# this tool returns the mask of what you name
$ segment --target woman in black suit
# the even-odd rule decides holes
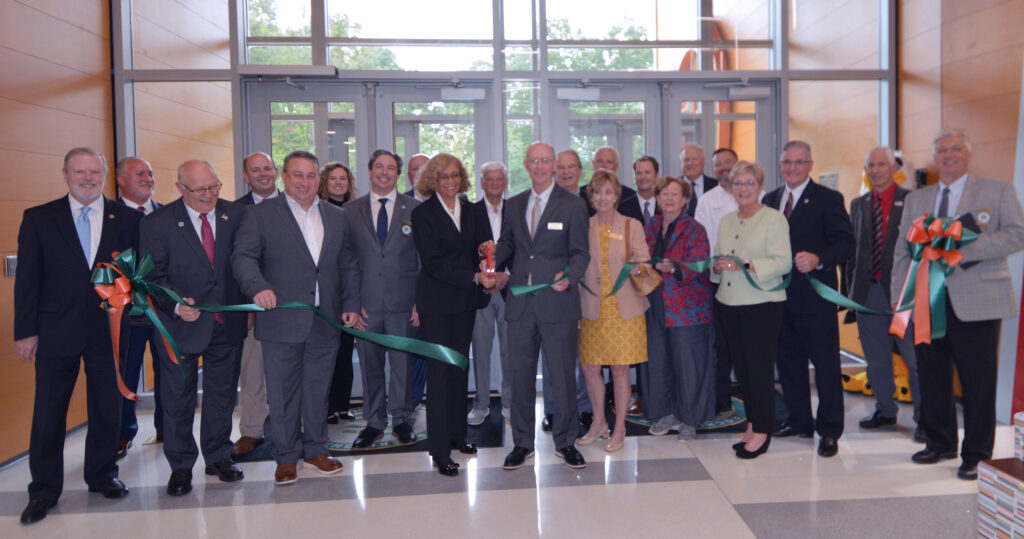
[[[352,360],[354,339],[351,334],[341,332],[341,341],[329,392],[327,423],[336,424],[341,420],[353,420],[354,416],[350,412],[350,403],[353,380],[353,371]],[[320,181],[318,191],[319,198],[327,202],[340,207],[346,202],[357,198],[355,179],[349,167],[339,162],[329,162],[320,169]]]
[[[484,272],[478,272],[479,258],[476,247],[491,237],[489,223],[477,223],[471,204],[457,195],[469,189],[470,185],[466,170],[458,159],[448,154],[440,154],[429,160],[417,177],[416,191],[429,197],[412,211],[412,232],[421,263],[421,270],[417,280],[416,303],[424,341],[445,345],[468,356],[476,310],[487,300],[480,286],[490,287],[494,281]],[[427,362],[427,404],[428,450],[441,474],[451,476],[458,475],[458,464],[451,459],[451,448],[466,454],[476,454],[476,446],[466,442],[468,371],[434,360]]]

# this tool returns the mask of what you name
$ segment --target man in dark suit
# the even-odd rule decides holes
[[[107,170],[105,158],[92,148],[72,148],[64,157],[63,174],[70,195],[25,211],[18,236],[18,270],[14,288],[15,313],[14,342],[16,355],[26,363],[35,356],[35,392],[28,465],[33,479],[28,488],[30,501],[20,517],[23,525],[42,520],[59,499],[63,486],[63,454],[68,406],[78,376],[80,361],[85,363],[89,426],[85,443],[84,477],[90,492],[98,492],[111,499],[127,496],[128,490],[118,478],[116,456],[119,434],[121,396],[117,388],[108,315],[97,307],[99,300],[89,280],[96,263],[109,260],[113,252],[136,247],[141,214],[102,196]],[[121,329],[127,333],[127,320]]]
[[[689,182],[693,190],[687,209],[687,215],[694,217],[699,198],[719,184],[715,178],[708,177],[704,173],[706,163],[703,148],[696,144],[686,144],[680,152],[679,157],[682,173],[685,180]]]
[[[818,455],[830,457],[838,453],[838,440],[843,431],[844,413],[839,352],[838,322],[835,305],[818,296],[804,277],[796,274],[787,289],[777,366],[789,418],[773,435],[781,437],[797,435],[803,438],[811,438],[816,430],[821,437],[818,448]],[[837,267],[853,255],[856,243],[841,194],[817,184],[809,176],[813,163],[810,146],[806,142],[793,140],[787,143],[781,156],[781,172],[785,185],[767,194],[763,200],[764,204],[782,212],[789,221],[791,247],[794,254],[794,268],[801,273],[810,275],[832,288],[837,288]],[[808,360],[814,365],[818,402],[816,418],[811,413]]]
[[[328,454],[326,424],[328,392],[340,341],[338,330],[309,310],[273,310],[281,302],[301,302],[316,305],[323,314],[350,327],[358,326],[357,312],[359,275],[351,247],[346,212],[330,204],[320,204],[317,195],[319,180],[318,159],[306,151],[293,151],[284,160],[284,195],[251,207],[244,212],[232,255],[233,273],[244,295],[268,311],[255,314],[255,337],[262,341],[271,419],[271,433],[274,445],[273,456],[277,464],[274,484],[285,485],[297,481],[296,463],[299,459],[326,475],[341,472],[342,464]]]
[[[506,419],[510,417],[511,397],[511,380],[508,350],[507,324],[505,316],[506,289],[492,295],[489,302],[476,311],[472,340],[473,368],[475,379],[476,394],[472,407],[467,416],[467,424],[480,425],[490,413],[490,387],[492,352],[496,338],[500,365],[502,414]],[[496,243],[499,239],[505,212],[504,196],[508,185],[507,170],[500,162],[489,162],[482,167],[481,182],[484,193],[483,199],[472,205],[478,225],[489,224],[490,239]]]
[[[844,274],[850,299],[876,311],[888,311],[893,303],[890,293],[895,249],[904,247],[899,232],[899,224],[908,191],[895,184],[893,174],[898,171],[893,151],[888,146],[877,146],[867,154],[865,170],[872,187],[871,191],[851,201],[850,212],[853,230],[857,241],[855,253],[846,263]],[[893,344],[895,343],[910,372],[909,383],[914,400],[914,420],[918,420],[920,396],[917,385],[917,368],[912,337],[901,339],[889,334],[892,315],[873,315],[849,310],[846,315],[846,322],[856,321],[860,340],[867,365],[867,375],[876,400],[875,409],[870,415],[860,420],[859,425],[863,430],[896,425],[898,405],[894,397],[895,387],[892,359]],[[915,433],[915,438],[924,437],[920,427]]]
[[[636,195],[620,200],[618,210],[621,214],[638,220],[646,226],[650,223],[651,218],[657,211],[657,203],[654,190],[659,179],[660,167],[658,162],[653,156],[645,155],[637,159],[633,164],[633,171],[637,188]]]
[[[269,414],[262,347],[260,341],[255,338],[253,329],[255,317],[251,313],[247,320],[247,333],[242,350],[240,373],[239,395],[240,413],[239,426],[240,436],[232,449],[232,456],[239,457],[248,454],[256,447],[264,443],[264,426]],[[237,199],[237,203],[247,206],[259,204],[266,200],[277,197],[280,193],[276,185],[278,170],[268,153],[254,152],[244,159],[242,165],[244,182],[250,187],[250,192]]]
[[[402,194],[413,198],[421,202],[427,198],[420,195],[415,191],[415,183],[420,169],[428,162],[430,157],[426,154],[418,153],[409,158],[407,165],[406,179],[407,191]]]
[[[118,162],[115,168],[115,178],[120,193],[119,202],[147,216],[162,205],[152,200],[155,184],[153,170],[148,162],[138,157],[127,157]],[[146,348],[148,342],[151,355],[155,360],[157,351],[162,345],[154,330],[151,322],[145,317],[131,317],[131,329],[126,351],[122,355],[124,361],[121,367],[123,380],[130,391],[137,392]],[[138,431],[135,400],[122,399],[121,432],[117,455],[118,459],[123,458],[131,446]],[[154,360],[154,424],[157,442],[163,441],[163,413],[159,383],[159,366]]]
[[[575,370],[578,344],[577,329],[581,311],[576,280],[581,277],[589,261],[588,218],[583,200],[554,185],[555,154],[551,145],[536,141],[527,149],[524,165],[531,178],[531,188],[510,199],[496,253],[496,264],[499,269],[511,260],[510,283],[515,285],[556,283],[539,294],[509,295],[506,307],[512,377],[512,399],[511,420],[514,448],[506,458],[504,468],[508,470],[520,468],[533,453],[535,421],[536,378],[538,354],[543,349],[544,372],[551,380],[554,403],[552,430],[557,453],[569,467],[583,467],[587,463],[574,445],[579,430]],[[560,280],[568,266],[569,279]],[[501,282],[504,272],[495,275]]]
[[[166,492],[173,497],[191,492],[192,469],[199,455],[193,433],[193,423],[197,402],[198,363],[201,355],[203,367],[203,402],[200,429],[200,443],[208,475],[216,475],[221,481],[230,482],[243,479],[243,471],[230,459],[232,420],[242,345],[246,331],[246,313],[204,313],[191,307],[160,301],[158,314],[177,344],[180,366],[173,363],[164,346],[157,348],[166,413],[164,453],[172,470]],[[218,198],[221,184],[212,166],[207,161],[191,160],[180,164],[176,186],[182,197],[145,218],[140,229],[140,251],[152,255],[154,266],[149,278],[155,283],[173,290],[190,303],[231,305],[245,302],[230,268],[230,254],[244,207]]]
[[[401,158],[392,152],[380,149],[372,154],[368,167],[371,185],[368,194],[345,204],[352,245],[361,276],[358,298],[361,308],[357,309],[368,331],[411,338],[415,336],[419,322],[415,307],[416,278],[421,267],[413,239],[414,230],[411,225],[411,212],[419,203],[412,198],[397,193],[396,185],[402,163]],[[363,414],[368,426],[360,432],[352,446],[356,448],[366,448],[382,437],[387,425],[387,414],[392,414],[392,433],[402,443],[409,443],[415,440],[414,430],[408,420],[415,404],[411,400],[411,362],[408,354],[360,341],[358,347],[364,396]],[[390,381],[386,383],[385,372],[386,357],[390,372]]]

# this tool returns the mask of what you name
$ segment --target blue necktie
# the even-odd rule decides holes
[[[381,205],[377,218],[377,224],[376,229],[378,240],[383,247],[387,236],[388,220],[386,206],[387,198],[380,198],[379,201]]]
[[[651,214],[649,210],[650,205],[650,201],[645,201],[644,204],[643,214],[644,224],[649,226],[651,219]]]
[[[80,215],[75,224],[77,232],[87,263],[89,262],[91,251],[91,223],[88,214],[92,207],[82,206]]]

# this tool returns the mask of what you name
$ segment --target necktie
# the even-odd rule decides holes
[[[376,230],[379,243],[383,246],[386,240],[388,224],[388,218],[386,206],[388,199],[386,198],[380,198],[379,201],[381,205],[378,213]]]
[[[643,214],[644,224],[649,225],[651,220],[650,205],[650,201],[645,201],[644,204]]]
[[[531,240],[535,237],[539,223],[540,217],[542,212],[541,207],[541,199],[538,195],[534,195],[534,204],[531,213],[530,228]]]
[[[884,244],[885,226],[884,219],[884,215],[881,203],[881,197],[876,194],[872,194],[872,221],[873,231],[872,258],[871,271],[873,276],[879,275],[881,271],[881,263]]]
[[[950,189],[947,187],[943,187],[942,195],[938,211],[938,217],[941,218],[948,217],[948,213],[949,197]]]
[[[88,214],[92,208],[84,205],[81,209],[80,215],[75,224],[77,232],[83,252],[87,261],[91,265],[91,223]]]
[[[146,214],[146,208],[143,206],[138,206],[136,209],[144,215]]]
[[[787,219],[789,218],[792,212],[794,201],[792,192],[790,192],[784,209],[784,214]]]
[[[201,240],[203,248],[212,267],[214,265],[215,253],[215,240],[214,235],[206,214],[200,214],[201,224]],[[215,320],[220,323],[223,323],[223,318],[221,313],[215,313]]]

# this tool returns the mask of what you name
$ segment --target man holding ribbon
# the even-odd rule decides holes
[[[231,459],[232,414],[236,401],[236,385],[243,343],[246,335],[246,312],[211,313],[175,303],[157,303],[159,317],[175,342],[181,357],[171,360],[164,346],[157,349],[164,404],[164,453],[172,470],[167,489],[168,496],[180,496],[192,491],[192,469],[199,454],[193,434],[193,424],[197,401],[199,356],[203,356],[203,398],[200,425],[200,445],[206,465],[205,472],[227,483],[243,479],[243,472]],[[229,305],[243,303],[243,297],[231,272],[230,255],[244,206],[218,198],[221,184],[212,166],[207,161],[189,160],[179,166],[176,186],[182,197],[161,208],[143,220],[140,232],[140,253],[151,255],[154,265],[149,281],[174,291],[189,303]]]
[[[283,167],[284,195],[250,207],[243,214],[231,259],[234,274],[243,293],[268,312],[256,313],[255,336],[262,342],[270,409],[273,456],[277,464],[274,484],[283,485],[297,481],[296,463],[300,459],[323,474],[340,472],[343,464],[328,455],[326,422],[328,393],[340,341],[339,330],[308,309],[275,309],[279,303],[300,303],[315,306],[326,316],[351,328],[360,324],[357,312],[359,273],[351,243],[345,209],[328,204],[320,204],[317,195],[319,180],[319,162],[312,153],[296,150],[285,157]]]
[[[1007,256],[1024,248],[1024,215],[1012,182],[978,177],[968,173],[971,154],[970,140],[962,130],[942,130],[933,141],[933,157],[939,173],[939,182],[908,194],[899,233],[907,238],[918,220],[929,213],[940,219],[954,219],[962,224],[963,229],[977,233],[977,239],[959,249],[962,259],[945,278],[946,301],[929,311],[917,309],[931,303],[927,290],[915,295],[914,324],[916,351],[919,366],[921,407],[920,420],[927,442],[926,448],[914,454],[912,460],[923,465],[957,457],[957,425],[952,383],[954,365],[961,380],[965,438],[960,449],[961,463],[957,476],[965,480],[977,479],[977,462],[991,458],[995,433],[997,364],[1001,319],[1018,314],[1018,296],[1013,289]],[[912,255],[907,249],[898,248],[895,255],[891,293],[894,303],[901,298]],[[957,223],[942,221],[944,229]],[[922,315],[930,315],[930,323],[922,320]],[[929,263],[939,264],[945,257]],[[929,264],[927,256],[920,264]]]
[[[30,501],[21,515],[21,523],[28,524],[44,519],[49,509],[55,506],[62,492],[64,475],[63,456],[68,406],[83,361],[86,374],[88,429],[85,442],[84,478],[90,492],[98,492],[109,499],[127,496],[128,490],[118,478],[117,453],[120,425],[121,395],[118,390],[110,325],[89,280],[96,263],[109,259],[111,253],[135,247],[141,214],[102,196],[107,170],[106,158],[94,149],[81,147],[70,150],[64,158],[63,175],[70,194],[57,200],[25,210],[18,236],[18,270],[14,288],[14,347],[19,360],[30,361],[35,357],[35,392],[28,462],[32,478],[28,488]],[[127,337],[127,320],[121,327]]]

